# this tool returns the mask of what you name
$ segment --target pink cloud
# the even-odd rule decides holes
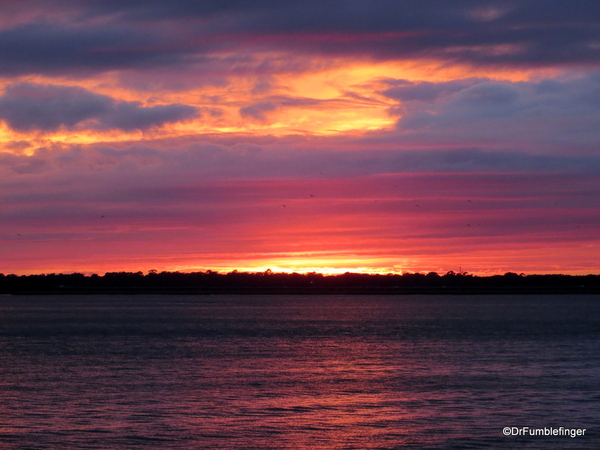
[[[359,259],[381,263],[395,258],[410,261],[415,270],[435,270],[434,254],[443,267],[461,259],[475,265],[475,256],[498,255],[496,262],[490,259],[488,268],[504,268],[511,247],[516,255],[524,249],[531,255],[525,264],[521,255],[514,258],[525,269],[533,267],[534,256],[543,254],[550,248],[567,252],[567,244],[580,249],[583,260],[590,260],[600,219],[597,206],[597,177],[594,172],[494,171],[481,172],[403,171],[389,163],[404,153],[382,154],[389,162],[372,165],[364,174],[366,155],[375,160],[377,154],[320,150],[306,155],[297,149],[281,154],[276,140],[270,143],[276,147],[232,144],[198,143],[163,149],[135,146],[119,150],[102,147],[49,149],[33,157],[19,156],[6,157],[1,199],[4,206],[0,229],[4,252],[20,254],[0,271],[12,272],[15,265],[32,269],[42,262],[56,272],[72,264],[94,271],[95,261],[113,261],[122,254],[126,261],[176,261],[207,268],[205,260],[221,264],[228,254],[242,261],[249,258],[266,259],[277,252],[283,262],[297,254],[358,255]],[[43,167],[37,171],[11,171],[7,169],[36,157]],[[334,170],[327,170],[333,158],[338,163]],[[278,165],[278,170],[263,165]],[[579,267],[573,259],[567,263]]]

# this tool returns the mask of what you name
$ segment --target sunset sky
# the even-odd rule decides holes
[[[360,0],[320,1],[46,0],[22,2],[0,0],[0,272],[8,274],[132,271],[262,271],[377,272],[384,273],[465,271],[480,275],[504,273],[600,273],[600,3],[596,0]]]

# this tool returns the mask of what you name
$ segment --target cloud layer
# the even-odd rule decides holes
[[[527,66],[588,65],[597,66],[600,54],[597,26],[600,14],[594,0],[536,0],[516,1],[510,0],[460,1],[427,0],[419,2],[404,0],[317,2],[313,0],[296,2],[205,2],[195,3],[179,0],[168,2],[77,2],[56,0],[29,6],[4,5],[5,24],[0,33],[0,74],[12,76],[22,74],[67,74],[74,71],[91,74],[100,71],[135,69],[148,70],[153,68],[211,64],[217,59],[234,71],[248,51],[271,51],[317,53],[332,56],[355,56],[388,59],[425,58],[482,65],[523,65]],[[56,20],[49,22],[42,11],[52,9]],[[238,58],[229,59],[223,53],[238,54]],[[253,71],[261,70],[260,64],[250,65]]]

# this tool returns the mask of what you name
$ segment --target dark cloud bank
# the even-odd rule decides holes
[[[576,65],[597,66],[600,59],[600,9],[596,0],[448,0],[312,1],[248,1],[192,2],[180,0],[169,1],[96,1],[82,2],[54,0],[42,3],[23,3],[22,9],[51,8],[62,13],[65,20],[50,24],[34,13],[30,22],[6,27],[0,31],[0,75],[34,74],[69,74],[76,72],[158,68],[163,67],[179,68],[191,65],[214,64],[212,56],[224,51],[232,53],[266,50],[338,56],[357,56],[384,59],[428,58],[481,65],[492,64],[536,66]],[[233,71],[240,63],[239,59],[220,60]],[[20,9],[14,5],[7,14]],[[260,61],[252,69],[260,71]]]

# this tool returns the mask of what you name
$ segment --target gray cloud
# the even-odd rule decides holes
[[[442,96],[446,96],[462,90],[472,85],[480,83],[485,80],[475,79],[465,79],[446,82],[432,83],[434,82],[412,82],[408,80],[389,80],[388,83],[394,86],[381,93],[390,98],[403,101],[412,101],[414,100],[428,102],[433,102]]]
[[[12,128],[18,131],[29,131],[33,130],[54,131],[63,126],[70,128],[83,121],[101,115],[110,109],[114,102],[110,97],[94,94],[84,89],[76,87],[48,86],[24,83],[8,86],[0,100],[0,117]]]
[[[168,35],[160,35],[137,31],[122,25],[91,25],[87,27],[77,27],[66,25],[50,25],[46,23],[24,24],[10,29],[0,30],[0,59],[4,62],[0,67],[0,74],[7,75],[32,74],[70,74],[74,71],[95,73],[101,71],[139,67],[150,68],[176,63],[186,51],[180,48],[176,51]]]
[[[265,102],[260,102],[252,104],[246,107],[240,108],[240,115],[243,117],[250,117],[263,122],[267,120],[266,113],[277,109],[278,105],[272,102],[267,101]]]
[[[600,101],[600,75],[594,74],[585,77],[566,81],[548,80],[515,83],[476,79],[458,80],[446,83],[410,83],[400,80],[398,84],[382,93],[401,102],[390,112],[399,114],[398,129],[402,135],[429,142],[434,139],[465,144],[488,140],[488,144],[493,142],[520,143],[533,148],[559,148],[562,152],[568,144],[571,152],[582,146],[587,146],[589,150],[600,137],[600,117],[596,106]]]
[[[177,71],[185,67],[213,66],[220,52],[238,53],[243,41],[244,54],[276,49],[289,53],[353,56],[357,55],[383,59],[430,58],[478,64],[524,65],[531,66],[578,65],[597,66],[600,59],[600,13],[596,0],[455,0],[425,0],[417,2],[411,0],[347,1],[255,1],[192,2],[181,0],[163,1],[100,1],[80,2],[57,0],[23,5],[31,11],[31,22],[0,30],[0,73],[6,75],[31,74],[80,74],[111,70],[152,69]],[[63,19],[50,23],[39,18],[50,8],[61,12]],[[258,63],[244,65],[244,69],[259,72],[273,69]],[[220,60],[219,65],[234,71],[239,70],[239,62]]]
[[[0,119],[4,120],[12,129],[23,132],[38,130],[43,131],[55,131],[62,127],[72,129],[78,126],[86,126],[97,129],[142,130],[196,117],[198,113],[196,108],[182,104],[160,105],[145,107],[138,102],[119,102],[110,97],[93,93],[85,89],[77,87],[51,86],[26,83],[9,85],[0,99]]]
[[[120,102],[115,104],[111,111],[100,118],[99,125],[101,128],[116,129],[121,129],[127,131],[138,129],[148,129],[154,127],[158,127],[168,123],[176,122],[196,117],[198,116],[198,110],[194,107],[180,104],[160,105],[149,107],[144,107],[138,102]]]

